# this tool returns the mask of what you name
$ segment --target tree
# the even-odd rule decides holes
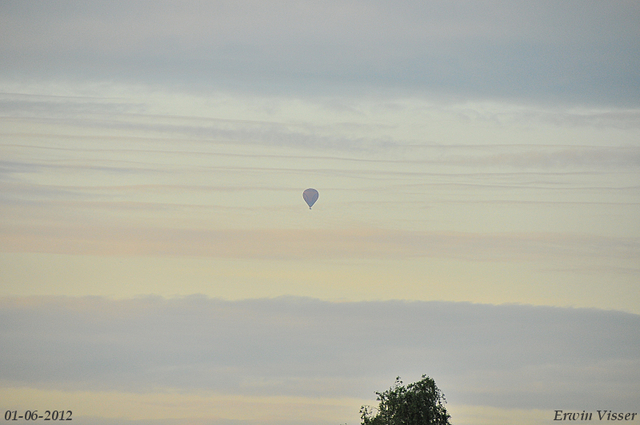
[[[444,395],[436,385],[434,380],[424,374],[420,381],[405,386],[398,376],[393,387],[381,393],[376,392],[379,405],[376,410],[368,406],[362,406],[360,410],[362,425],[450,425],[449,416],[444,406],[446,402]]]

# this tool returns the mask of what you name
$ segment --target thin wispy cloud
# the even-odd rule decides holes
[[[327,258],[414,258],[418,257],[453,258],[474,261],[568,261],[588,258],[634,260],[640,258],[640,240],[635,237],[610,237],[555,233],[509,233],[497,234],[450,232],[430,232],[376,229],[321,230],[307,229],[291,229],[213,230],[202,228],[179,228],[146,226],[141,223],[134,227],[115,223],[111,226],[88,222],[66,222],[61,218],[41,216],[39,220],[25,226],[16,219],[13,226],[0,229],[3,252],[43,252],[60,254],[205,256],[228,258],[316,259]],[[143,204],[128,207],[133,211],[147,211]],[[103,210],[110,206],[102,205]]]

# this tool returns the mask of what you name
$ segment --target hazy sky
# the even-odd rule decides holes
[[[79,424],[356,425],[361,404],[375,404],[375,391],[384,391],[399,374],[407,383],[429,374],[445,393],[454,424],[535,424],[553,421],[554,409],[640,411],[640,3],[633,1],[513,1],[139,2],[119,1],[0,2],[0,346],[0,397],[2,410],[72,409]],[[321,196],[311,211],[302,200],[302,190],[314,186]]]

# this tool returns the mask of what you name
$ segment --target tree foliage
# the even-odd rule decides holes
[[[362,425],[450,425],[449,416],[444,406],[446,402],[444,395],[439,389],[432,378],[423,375],[421,380],[404,386],[402,381],[397,377],[394,385],[389,389],[381,393],[376,392],[379,405],[376,410],[368,406],[362,406],[360,410]]]

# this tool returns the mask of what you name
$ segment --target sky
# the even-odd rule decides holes
[[[70,409],[77,424],[165,425],[358,424],[361,405],[376,405],[376,391],[385,391],[399,375],[406,384],[430,375],[444,393],[453,424],[551,424],[556,412],[640,412],[640,31],[640,3],[633,1],[246,1],[7,1],[0,2],[0,347],[0,411]],[[310,211],[301,196],[309,186],[319,190],[319,199]]]

